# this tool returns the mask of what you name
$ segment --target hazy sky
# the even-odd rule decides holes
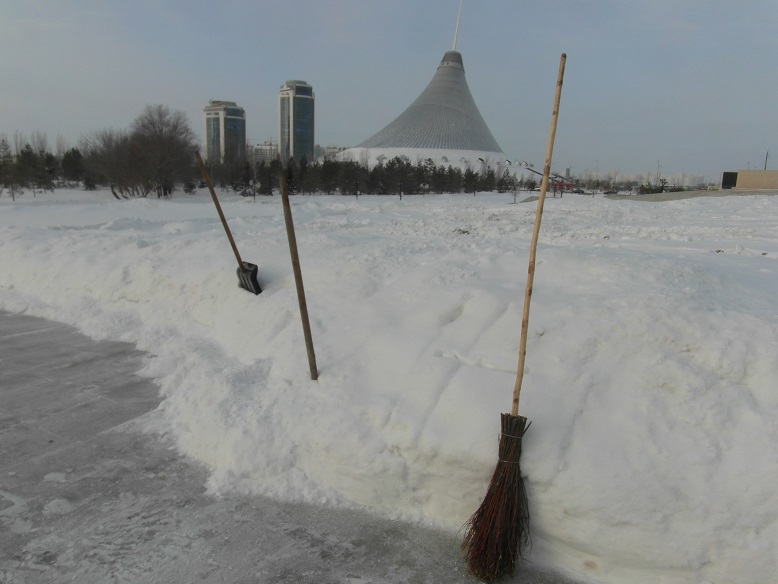
[[[58,135],[74,146],[81,135],[105,128],[126,129],[147,104],[160,103],[185,112],[198,136],[202,134],[202,110],[210,99],[233,100],[246,109],[248,141],[277,140],[277,92],[284,80],[303,79],[315,87],[317,144],[352,146],[373,135],[402,112],[425,89],[445,51],[452,47],[459,0],[189,0],[1,0],[0,13],[0,134],[44,132],[53,146]],[[483,116],[508,158],[533,161],[540,168],[545,154],[560,53],[568,54],[553,166],[580,174],[586,171],[652,172],[697,174],[717,182],[721,171],[764,167],[765,151],[771,151],[768,168],[778,169],[778,2],[771,0],[465,0],[457,47],[463,56],[468,84]]]

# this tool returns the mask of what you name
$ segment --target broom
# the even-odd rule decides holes
[[[534,276],[536,250],[544,200],[548,187],[553,147],[566,59],[566,53],[561,56],[549,139],[543,176],[530,247],[530,256],[524,304],[517,376],[514,388],[511,414],[501,414],[501,434],[499,444],[498,461],[483,502],[465,525],[462,546],[462,552],[470,572],[475,576],[489,583],[503,575],[513,573],[517,559],[522,557],[522,550],[530,544],[528,500],[521,475],[520,462],[522,438],[529,426],[526,417],[517,415],[525,362],[529,311]]]

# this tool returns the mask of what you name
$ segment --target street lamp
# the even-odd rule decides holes
[[[531,172],[538,174],[542,174],[534,170],[534,164],[526,161],[522,161],[518,160],[514,161],[508,160],[506,158],[506,163],[510,168],[514,168],[515,172],[514,176],[518,182],[518,168],[525,168]],[[523,171],[522,173],[522,182],[523,180]]]
[[[525,168],[531,172],[542,177],[544,176],[544,174],[534,169],[534,164],[524,161],[516,161],[514,165]],[[559,182],[563,184],[569,180],[567,178],[562,176],[557,173],[549,172],[549,178]],[[510,161],[506,161],[511,165]]]

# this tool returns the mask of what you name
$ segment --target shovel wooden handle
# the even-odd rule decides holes
[[[195,151],[195,156],[204,180],[208,187],[212,198],[235,255],[240,269],[244,269],[244,266],[228,225],[215,192],[214,187],[206,169],[200,154],[199,151]]]
[[[319,378],[311,331],[299,258],[293,221],[285,177],[282,173],[279,177],[280,188],[291,259],[295,281],[307,354],[311,379],[315,381]]]
[[[529,311],[534,279],[537,245],[544,201],[548,187],[552,155],[555,137],[566,59],[566,54],[562,53],[560,60],[554,103],[551,120],[551,124],[543,175],[530,246],[530,254],[522,320],[522,325],[517,376],[514,388],[512,408],[512,415],[518,415],[520,393],[522,385],[526,354]]]

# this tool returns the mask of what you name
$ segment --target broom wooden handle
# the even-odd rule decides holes
[[[195,156],[203,178],[206,183],[228,238],[234,253],[240,269],[244,268],[242,260],[226,220],[215,192],[214,187],[200,155],[199,151],[195,151]]]
[[[555,137],[566,59],[566,54],[562,53],[560,61],[548,143],[541,187],[531,240],[527,282],[525,292],[517,375],[514,388],[512,408],[512,415],[517,417],[525,364],[527,340],[529,312],[534,279],[536,252],[540,226],[544,202],[548,187],[552,155]]]

